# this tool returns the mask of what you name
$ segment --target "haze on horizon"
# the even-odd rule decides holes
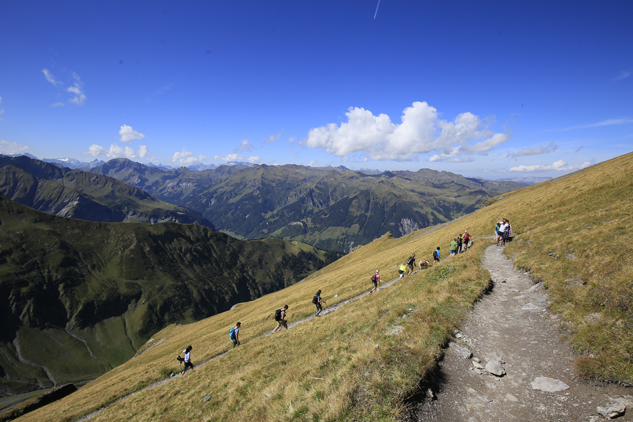
[[[455,2],[335,1],[309,2],[192,2],[183,4],[164,1],[142,4],[118,1],[103,3],[69,1],[62,3],[8,3],[0,17],[3,64],[0,68],[0,154],[30,153],[40,158],[74,158],[85,162],[118,158],[177,167],[198,163],[219,165],[236,161],[264,164],[343,165],[351,169],[410,170],[429,168],[491,179],[510,177],[555,177],[633,150],[633,30],[629,22],[633,9],[631,2],[586,2],[572,5],[561,1],[524,4]]]

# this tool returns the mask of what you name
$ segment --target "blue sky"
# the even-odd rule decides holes
[[[376,1],[150,1],[62,1],[4,2],[0,22],[0,154],[27,152],[41,158],[71,157],[84,161],[125,157],[141,162],[179,166],[197,162],[219,164],[235,161],[271,164],[344,165],[352,169],[409,170],[429,168],[488,178],[559,175],[633,151],[633,1],[562,2],[413,1],[387,0]]]

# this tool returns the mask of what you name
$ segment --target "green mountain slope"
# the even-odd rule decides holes
[[[307,245],[289,243],[279,239],[241,241],[202,226],[167,223],[148,225],[133,223],[97,223],[60,217],[35,211],[0,195],[0,368],[0,390],[3,394],[95,377],[130,358],[153,333],[170,323],[195,321],[227,310],[236,303],[248,301],[292,284],[336,258],[336,254],[326,253]]]
[[[633,229],[633,154],[628,154],[569,175],[496,197],[485,207],[453,223],[399,238],[384,236],[334,262],[303,282],[187,326],[170,326],[158,332],[137,357],[111,371],[65,399],[23,417],[20,421],[74,420],[90,412],[104,408],[92,421],[190,420],[398,421],[408,400],[424,387],[442,354],[442,346],[449,342],[475,302],[489,285],[491,275],[480,266],[485,246],[492,244],[493,224],[504,216],[511,220],[515,236],[503,251],[549,290],[552,310],[560,316],[562,335],[567,336],[577,353],[577,376],[633,384],[633,283],[633,246],[629,240]],[[419,258],[429,259],[433,250],[440,245],[444,256],[450,239],[466,229],[475,237],[471,250],[408,277],[383,290],[351,302],[351,298],[370,289],[369,275],[379,267],[383,281],[397,278],[396,267],[414,251]],[[314,314],[310,298],[320,288],[329,305],[342,304],[336,312],[304,322],[282,333],[260,337],[273,329],[272,310],[286,303],[290,305],[289,320],[293,322]],[[153,382],[161,381],[180,369],[173,355],[192,343],[195,370],[150,389],[142,389]],[[226,334],[236,321],[242,321],[241,346],[232,350]],[[139,392],[125,401],[115,400],[135,391]]]
[[[79,170],[64,168],[23,156],[9,157],[0,155],[0,190],[5,196],[22,204],[41,211],[61,216],[101,222],[132,222],[153,223],[170,221],[186,224],[196,223],[212,228],[212,224],[199,213],[155,199],[145,192],[115,179]]]
[[[427,226],[447,221],[479,208],[490,198],[526,185],[513,182],[497,182],[465,178],[456,174],[423,169],[417,172],[402,171],[368,175],[342,168],[315,168],[295,165],[275,166],[224,166],[201,172],[197,172],[182,168],[169,173],[119,158],[90,170],[96,173],[111,176],[144,190],[157,198],[198,211],[210,220],[217,229],[242,238],[259,238],[269,236],[302,241],[324,249],[347,251],[359,245],[365,244],[389,231],[397,237]]]

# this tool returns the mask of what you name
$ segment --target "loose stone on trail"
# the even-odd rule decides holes
[[[470,350],[464,347],[462,347],[453,342],[450,342],[449,345],[459,356],[465,359],[469,359],[473,356]]]
[[[603,416],[610,419],[620,416],[624,414],[626,410],[626,400],[621,398],[615,398],[617,399],[612,399],[607,403],[597,407],[596,411]]]
[[[537,377],[531,384],[533,390],[539,390],[547,392],[556,392],[565,390],[569,388],[569,386],[561,381],[547,377]]]

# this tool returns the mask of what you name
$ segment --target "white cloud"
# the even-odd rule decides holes
[[[89,147],[87,154],[91,155],[95,157],[102,155],[106,155],[108,151],[104,148],[101,146],[94,144]]]
[[[543,147],[529,148],[525,148],[521,150],[517,153],[508,153],[507,157],[514,158],[521,156],[528,156],[539,155],[551,152],[558,148],[554,140],[547,145]]]
[[[94,156],[99,156],[104,155],[111,158],[124,158],[133,159],[137,157],[132,148],[128,146],[124,148],[118,145],[112,144],[110,145],[110,149],[108,150],[101,146],[94,144],[89,147],[89,150],[84,153]]]
[[[9,142],[5,140],[0,140],[0,154],[15,154],[26,151],[30,149],[28,146],[22,145],[15,142]]]
[[[478,116],[468,112],[460,114],[451,122],[439,119],[437,110],[424,102],[414,102],[411,107],[407,107],[403,112],[401,124],[394,124],[388,115],[382,114],[376,116],[371,112],[362,108],[350,108],[346,114],[348,120],[340,125],[333,124],[311,129],[307,137],[300,143],[309,148],[324,148],[327,153],[342,157],[357,153],[366,159],[410,161],[419,159],[419,155],[435,151],[439,152],[430,160],[435,161],[467,154],[488,152],[496,146],[509,140],[511,134],[495,133],[487,129]]]
[[[119,133],[119,137],[120,141],[126,143],[131,144],[132,140],[137,140],[144,139],[145,135],[140,133],[136,131],[130,126],[126,125],[121,125]]]
[[[82,105],[86,99],[86,95],[83,93],[82,86],[80,78],[77,74],[73,72],[73,77],[75,81],[74,85],[68,88],[67,87],[67,92],[75,95],[74,97],[69,99],[69,101],[77,105]]]
[[[45,68],[42,71],[47,81],[48,81],[55,86],[62,85],[63,83],[59,81],[57,81],[53,75]]]
[[[632,75],[633,73],[626,71],[621,71],[621,73],[614,79],[617,81],[625,79]]]
[[[229,162],[242,161],[244,157],[242,156],[244,155],[236,154],[229,154],[223,157],[221,156],[216,156],[215,155],[214,160],[219,160]]]
[[[200,162],[206,159],[206,156],[200,155],[196,158],[194,153],[186,150],[187,149],[183,148],[182,152],[175,152],[172,158],[172,162],[182,164],[192,164]]]
[[[140,158],[145,158],[149,153],[148,147],[145,145],[140,145],[138,148],[138,153]]]
[[[0,116],[6,111],[4,109],[0,109]],[[0,117],[0,121],[4,120]]]
[[[261,160],[259,156],[252,156],[247,159],[247,162],[251,163],[255,163]]]
[[[237,152],[243,149],[247,151],[251,151],[255,149],[255,147],[247,140],[242,140],[240,146],[239,146],[232,151]]]
[[[550,171],[572,171],[588,167],[593,163],[589,162],[589,161],[577,164],[567,165],[567,161],[559,160],[550,165],[529,165],[531,166],[522,165],[515,167],[510,168],[509,171],[514,172],[527,172]]]
[[[619,119],[610,119],[595,123],[575,126],[570,127],[560,130],[562,131],[566,131],[580,129],[599,127],[606,126],[626,124],[630,124],[633,123],[633,119],[625,118]]]
[[[295,142],[296,138],[297,137],[290,137],[288,140],[289,143],[291,143]]]
[[[64,103],[62,102],[57,102],[52,104],[51,103],[50,107],[59,107],[64,106]]]
[[[282,133],[282,132],[277,133],[279,134],[273,134],[269,136],[265,141],[264,139],[264,143],[273,143],[279,139],[281,137]]]

